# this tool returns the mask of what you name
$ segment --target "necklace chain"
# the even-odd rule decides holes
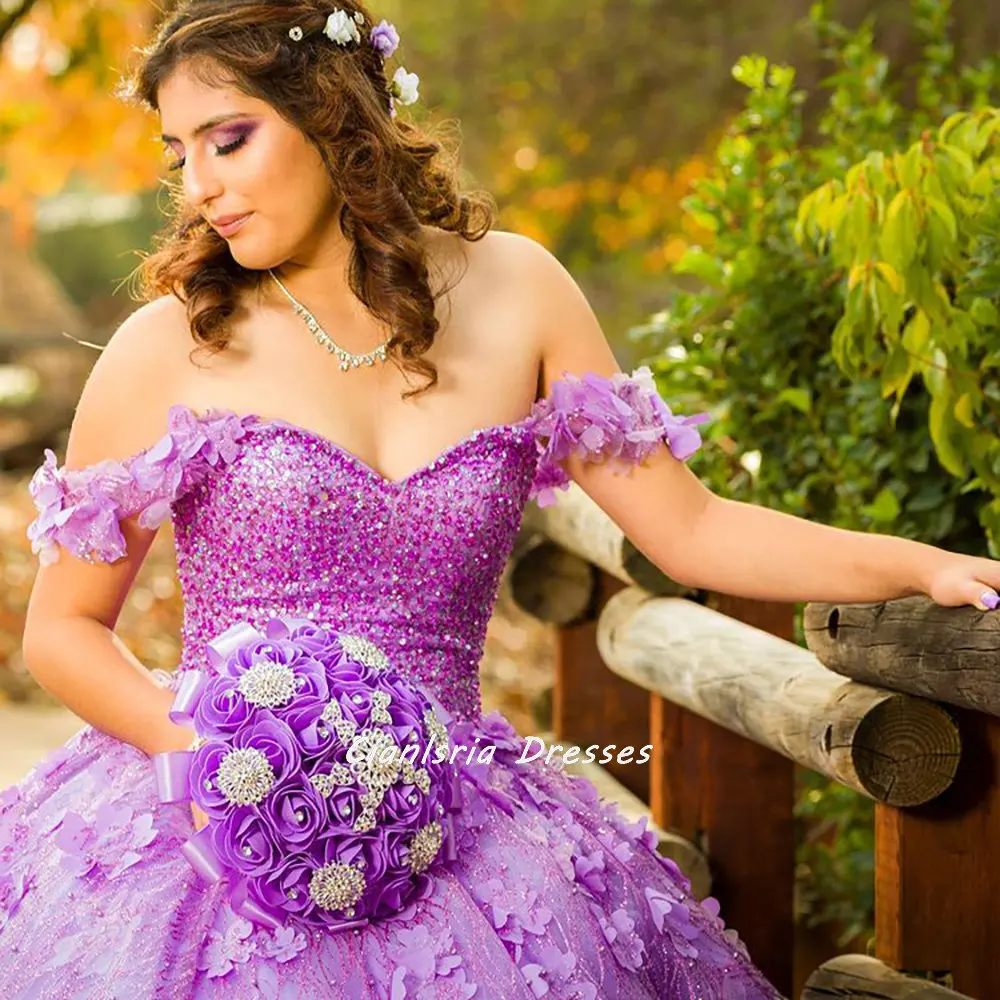
[[[358,367],[362,365],[372,366],[377,361],[386,362],[387,354],[387,341],[370,351],[360,354],[350,352],[336,344],[329,336],[312,313],[295,298],[272,270],[268,269],[271,276],[289,300],[294,310],[303,320],[318,343],[329,352],[335,354],[338,358],[341,370],[347,370],[352,367]]]

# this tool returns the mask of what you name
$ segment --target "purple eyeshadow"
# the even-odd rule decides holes
[[[213,141],[219,146],[224,146],[229,145],[238,140],[245,137],[249,137],[257,128],[257,123],[245,123],[237,126],[229,126],[217,133],[213,133]]]

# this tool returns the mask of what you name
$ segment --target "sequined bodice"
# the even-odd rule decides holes
[[[480,709],[477,669],[501,574],[529,498],[545,507],[570,481],[562,461],[571,455],[594,462],[615,458],[619,470],[642,462],[666,441],[675,457],[685,459],[701,445],[696,426],[708,416],[676,417],[658,394],[648,367],[631,373],[563,375],[522,421],[478,429],[402,480],[387,479],[332,441],[288,421],[214,408],[200,415],[181,403],[170,407],[164,436],[126,460],[108,459],[81,469],[60,468],[51,449],[29,486],[39,515],[26,532],[43,564],[57,560],[63,547],[87,562],[114,562],[128,554],[121,520],[136,515],[140,526],[152,529],[170,517],[174,522],[179,575],[184,601],[182,669],[205,669],[208,642],[240,620],[262,628],[272,616],[301,616],[353,633],[379,645],[400,672],[424,683],[458,719],[476,718]]]
[[[277,614],[309,617],[369,638],[386,652],[400,671],[427,684],[456,717],[475,717],[479,710],[478,666],[500,576],[516,535],[537,461],[535,438],[523,423],[479,430],[400,482],[385,479],[354,456],[318,435],[284,422],[250,420],[234,459],[200,480],[174,504],[173,517],[184,612],[182,669],[203,666],[206,642],[239,619],[259,625]]]

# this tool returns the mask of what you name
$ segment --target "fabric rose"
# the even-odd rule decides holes
[[[345,11],[338,9],[329,15],[323,33],[332,41],[342,46],[354,42],[360,42],[360,35],[357,24]]]
[[[232,626],[209,643],[209,673],[188,675],[178,687],[171,717],[193,725],[201,741],[187,753],[158,755],[156,770],[161,801],[193,800],[205,811],[209,824],[183,846],[189,861],[208,880],[229,876],[234,913],[274,930],[288,924],[336,931],[397,915],[430,890],[432,865],[454,861],[457,851],[453,817],[463,807],[463,791],[450,756],[449,717],[426,691],[394,672],[385,654],[364,637],[351,636],[304,619],[275,618],[260,632],[245,621]]]
[[[390,23],[383,19],[371,32],[370,41],[373,48],[385,59],[391,58],[399,45],[400,39],[396,28]]]
[[[411,105],[419,99],[418,87],[420,82],[417,74],[407,72],[404,67],[399,67],[393,76],[392,89],[393,96],[403,105]]]

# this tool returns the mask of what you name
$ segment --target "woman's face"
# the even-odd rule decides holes
[[[293,259],[300,264],[324,256],[324,251],[343,240],[337,221],[339,205],[318,149],[297,129],[288,123],[267,103],[227,87],[213,86],[200,81],[181,64],[163,82],[157,92],[162,132],[170,166],[180,171],[187,200],[228,241],[232,257],[246,269],[263,270]]]

